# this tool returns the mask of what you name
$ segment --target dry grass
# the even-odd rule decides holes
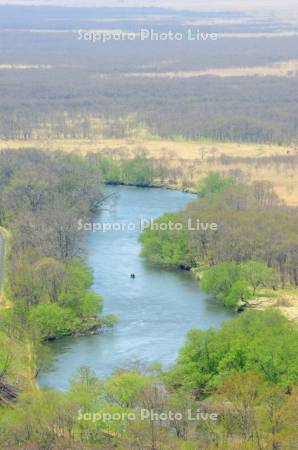
[[[123,75],[126,77],[156,78],[170,78],[168,79],[176,78],[190,78],[206,76],[214,76],[223,78],[228,77],[264,77],[268,76],[281,77],[288,77],[297,76],[298,72],[298,60],[294,59],[293,60],[283,61],[270,65],[246,67],[233,67],[213,69],[191,71],[161,72],[142,72],[144,73],[137,72],[127,73]]]
[[[0,64],[0,70],[23,70],[42,69],[52,69],[55,67],[51,65],[43,65],[37,64],[33,65],[17,64]]]
[[[133,155],[140,147],[146,148],[151,156],[158,158],[162,157],[165,153],[175,157],[193,160],[200,158],[205,159],[209,156],[222,154],[237,157],[256,157],[278,155],[284,155],[295,152],[292,147],[284,147],[276,145],[255,144],[241,143],[220,143],[203,141],[170,140],[155,138],[144,138],[143,137],[128,139],[106,139],[102,138],[94,139],[54,139],[14,140],[0,140],[0,149],[12,149],[35,148],[56,150],[60,150],[70,152],[74,151],[83,154],[91,152],[99,152],[108,149],[126,150]]]
[[[264,157],[281,156],[286,158],[298,152],[294,147],[285,147],[274,145],[242,144],[236,143],[220,143],[189,141],[176,141],[145,137],[141,137],[133,139],[96,139],[92,140],[76,139],[63,139],[57,140],[39,139],[27,141],[19,140],[0,140],[0,149],[10,149],[19,150],[27,148],[37,148],[47,150],[59,150],[67,152],[76,152],[82,154],[103,152],[116,158],[123,158],[132,157],[143,151],[149,156],[158,159],[164,159],[177,175],[174,182],[169,182],[171,187],[182,188],[194,188],[200,179],[211,171],[218,171],[224,174],[239,173],[241,177],[248,181],[265,180],[272,182],[279,196],[290,205],[298,207],[298,171],[296,166],[283,163],[277,164],[272,161],[264,162]],[[223,155],[238,158],[229,165],[224,161]]]
[[[252,306],[257,309],[264,310],[269,308],[273,308],[277,309],[284,315],[289,319],[298,322],[298,289],[293,289],[289,290],[282,290],[275,292],[273,296],[271,295],[266,296],[266,294],[252,301]]]

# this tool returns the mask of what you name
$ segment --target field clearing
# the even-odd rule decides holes
[[[34,148],[52,151],[58,151],[73,152],[85,155],[89,153],[101,153],[117,159],[129,158],[142,154],[165,162],[176,174],[175,179],[167,180],[166,185],[173,188],[194,190],[198,181],[211,171],[218,171],[223,174],[236,174],[247,181],[265,180],[272,182],[280,197],[290,205],[298,207],[298,174],[297,165],[289,163],[289,158],[297,154],[297,148],[293,146],[285,146],[258,144],[236,143],[223,143],[204,141],[191,141],[144,138],[139,137],[134,139],[106,139],[100,138],[91,140],[85,139],[47,139],[25,140],[0,140],[0,150],[7,149],[18,150]],[[226,161],[224,157],[235,158],[235,160]],[[281,158],[276,162],[275,157]]]
[[[251,308],[255,308],[259,310],[264,310],[272,308],[277,309],[285,316],[290,320],[298,322],[298,290],[293,288],[283,289],[284,290],[272,291],[268,290],[250,301],[249,302]]]
[[[172,140],[157,138],[141,138],[113,139],[98,138],[96,139],[45,139],[23,140],[0,140],[0,150],[9,149],[37,148],[47,150],[58,150],[70,152],[78,152],[84,155],[90,152],[100,152],[109,149],[112,151],[116,149],[122,151],[126,150],[133,156],[140,148],[147,149],[151,157],[159,158],[163,156],[164,152],[173,152],[175,157],[194,160],[202,156],[202,151],[206,157],[215,153],[222,154],[234,157],[255,157],[292,154],[296,152],[295,148],[291,146],[268,145],[264,144],[234,143],[226,143],[204,140],[200,141],[182,140],[183,139]]]
[[[130,78],[142,77],[143,78],[180,78],[184,79],[207,76],[213,76],[222,78],[229,77],[265,77],[269,76],[274,77],[293,77],[298,75],[298,60],[289,60],[272,64],[272,65],[245,67],[233,67],[213,69],[190,71],[164,72],[133,72],[124,74],[125,77]]]

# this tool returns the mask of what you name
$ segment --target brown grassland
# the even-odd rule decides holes
[[[294,145],[290,146],[284,146],[260,144],[236,143],[225,143],[204,141],[168,140],[146,136],[140,136],[135,138],[121,139],[108,139],[102,138],[90,139],[45,139],[23,140],[0,140],[0,149],[11,149],[18,150],[36,148],[53,151],[58,150],[82,154],[93,153],[101,153],[117,159],[129,158],[141,154],[165,162],[172,171],[174,175],[163,183],[168,187],[189,190],[195,190],[197,183],[211,171],[217,171],[223,174],[234,174],[248,182],[259,180],[270,181],[274,186],[279,196],[288,204],[292,206],[298,206],[298,147]]]

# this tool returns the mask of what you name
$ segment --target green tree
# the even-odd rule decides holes
[[[148,186],[152,185],[154,178],[155,174],[155,170],[153,166],[153,160],[140,156],[138,156],[130,160],[122,162],[122,168],[121,168],[123,183],[140,186]]]
[[[72,311],[68,308],[63,308],[55,304],[44,304],[34,307],[30,312],[29,317],[29,321],[31,324],[31,326],[37,326],[41,333],[41,336],[45,339],[59,338],[68,334],[75,330],[76,317]]]
[[[197,191],[200,197],[205,197],[210,194],[216,194],[221,192],[233,185],[236,181],[234,177],[223,177],[217,172],[209,172],[208,176],[199,183]]]
[[[255,294],[256,290],[259,286],[268,287],[272,287],[277,280],[276,274],[275,274],[273,269],[268,267],[266,263],[262,261],[247,261],[241,265],[241,275],[242,279],[246,280],[253,289],[253,295]]]
[[[230,293],[232,287],[240,278],[240,269],[239,265],[233,262],[226,262],[210,268],[204,271],[202,275],[201,282],[202,288],[208,293],[215,295],[219,299],[225,302],[225,299]]]
[[[140,395],[145,388],[149,386],[151,382],[150,378],[146,377],[137,371],[124,371],[119,373],[108,379],[105,385],[105,390],[111,401],[113,401],[117,403],[123,407],[129,408],[134,406],[139,398]]]
[[[190,248],[190,244],[188,240],[188,231],[184,228],[180,230],[175,230],[175,225],[179,220],[179,215],[175,213],[166,214],[154,222],[154,227],[158,229],[148,229],[143,232],[140,238],[142,245],[142,256],[147,257],[150,261],[167,266],[182,267],[191,267],[195,264],[192,259],[192,253]],[[161,229],[160,224],[166,225],[167,229]]]
[[[80,300],[77,310],[78,315],[82,317],[95,317],[102,312],[103,304],[103,299],[99,295],[94,292],[90,291],[86,291],[86,292]]]
[[[234,308],[236,307],[241,303],[246,303],[252,296],[250,285],[247,281],[243,280],[238,280],[232,285],[230,290],[229,293],[224,300],[225,307],[226,306],[230,308]]]
[[[298,337],[298,331],[297,324],[291,322],[275,310],[260,311],[248,310],[238,317],[224,323],[219,330],[194,330],[190,332],[185,347],[181,350],[177,365],[170,373],[168,377],[171,383],[194,389],[201,394],[205,394],[213,390],[223,376],[234,372],[253,371],[260,374],[263,379],[275,384],[283,385],[287,390],[298,381],[298,349],[296,344]]]

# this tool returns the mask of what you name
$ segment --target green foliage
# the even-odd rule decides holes
[[[75,313],[77,315],[81,317],[93,316],[100,313],[102,309],[102,298],[89,290],[93,280],[92,272],[82,260],[74,259],[66,263],[66,270],[65,274],[58,297],[58,303],[62,306],[71,308]]]
[[[84,261],[76,258],[70,259],[65,262],[56,260],[52,258],[41,258],[37,252],[29,252],[17,261],[16,271],[13,275],[13,283],[11,287],[11,297],[14,302],[15,319],[23,323],[28,313],[43,339],[58,337],[71,333],[88,331],[88,327],[93,328],[100,325],[99,316],[102,312],[103,300],[99,295],[90,290],[93,279],[92,271],[88,267]]]
[[[6,335],[2,332],[0,330],[0,373],[6,372],[5,371],[6,365],[8,361],[9,357],[9,355],[7,349],[7,339]]]
[[[79,407],[86,411],[95,411],[99,404],[99,400],[103,393],[103,386],[96,376],[90,368],[85,366],[81,366],[76,372],[74,376],[71,380],[71,384],[68,393],[68,398],[75,402]]]
[[[102,176],[102,179],[108,184],[120,184],[140,186],[152,186],[154,179],[158,174],[153,159],[141,156],[137,156],[131,159],[115,160],[110,157],[100,157],[96,159],[96,164]]]
[[[116,162],[111,158],[105,157],[101,157],[98,163],[98,166],[101,172],[104,181],[108,184],[118,184],[121,180],[122,179],[121,174],[121,168],[120,164]]]
[[[206,394],[217,386],[222,377],[235,372],[254,371],[260,374],[263,379],[288,388],[298,381],[298,350],[297,346],[298,332],[297,325],[289,321],[277,311],[269,310],[264,312],[248,310],[238,317],[225,323],[218,331],[212,330],[203,331],[195,330],[190,332],[185,347],[181,350],[177,366],[170,372],[168,379],[171,383],[195,389],[199,392]]]
[[[276,279],[274,271],[261,261],[247,261],[247,262],[239,264],[232,262],[221,263],[202,272],[201,283],[202,287],[206,292],[214,295],[215,297],[224,302],[225,306],[232,308],[234,308],[238,305],[249,300],[255,293],[258,286],[270,287]]]
[[[236,179],[233,177],[223,177],[217,172],[209,172],[208,176],[199,184],[197,191],[200,197],[205,197],[211,194],[217,194],[227,189],[236,183]]]
[[[72,284],[76,282],[78,286],[79,285],[87,289],[92,285],[93,280],[93,276],[92,271],[83,260],[78,259],[74,259],[67,263],[67,269],[69,276],[68,281],[71,285]]]
[[[184,266],[187,267],[191,265],[192,261],[191,252],[187,237],[187,231],[184,229],[180,230],[170,229],[169,226],[167,230],[155,229],[148,229],[143,232],[140,238],[142,245],[142,256],[147,257],[151,262],[169,266],[180,267]],[[158,228],[158,224],[174,224],[179,221],[179,215],[175,213],[164,215],[154,222]]]
[[[245,302],[251,298],[252,294],[250,285],[248,281],[242,280],[237,280],[232,286],[227,296],[225,297],[224,302],[225,306],[229,307],[230,308],[235,308],[239,303],[240,302]]]
[[[131,160],[123,162],[122,167],[122,175],[124,183],[139,186],[148,186],[152,185],[154,178],[154,173],[153,160],[143,157],[136,157]]]
[[[172,254],[176,255],[172,264],[178,266],[189,265],[193,267],[210,267],[227,262],[243,262],[252,261],[251,266],[246,268],[246,276],[254,292],[262,285],[274,287],[280,283],[297,285],[297,273],[298,255],[296,251],[298,240],[297,228],[298,212],[296,208],[283,208],[271,185],[265,182],[257,182],[250,186],[239,183],[232,184],[229,188],[192,202],[188,207],[174,218],[174,222],[181,223],[187,228],[188,221],[195,225],[198,221],[202,224],[218,224],[216,231],[199,227],[184,233],[176,232],[145,232],[141,240],[143,247],[143,254],[151,260],[163,264],[171,264]]]
[[[267,381],[254,371],[233,372],[222,376],[215,391],[208,399],[199,401],[192,395],[193,391],[180,390],[169,388],[160,380],[145,376],[136,371],[119,373],[111,377],[103,384],[88,367],[81,367],[75,376],[68,392],[57,392],[53,390],[41,390],[20,395],[16,408],[0,407],[0,446],[5,450],[15,448],[50,449],[105,450],[109,448],[146,448],[195,450],[199,449],[214,450],[214,441],[220,442],[216,446],[219,450],[232,449],[244,449],[258,450],[260,441],[274,443],[280,448],[294,448],[297,441],[297,387],[289,394],[283,387]],[[141,416],[143,410],[159,415],[181,417],[161,422]],[[189,420],[190,410],[193,417],[199,411],[217,416],[216,420],[207,419]]]
[[[103,301],[102,297],[91,291],[87,291],[80,300],[79,305],[77,309],[78,315],[81,317],[95,317],[102,312],[103,302]]]
[[[55,304],[42,304],[44,305],[39,305],[31,309],[29,316],[29,321],[32,326],[37,327],[41,331],[41,336],[45,339],[49,339],[58,338],[70,334],[75,328],[76,318],[73,312],[68,308],[63,308]]]
[[[108,314],[110,315],[103,316],[101,319],[101,321],[102,327],[111,328],[117,324],[119,320],[117,316],[113,314]]]
[[[275,273],[273,269],[268,267],[264,262],[260,261],[248,261],[242,264],[241,269],[242,274],[242,278],[246,280],[252,286],[253,290],[253,294],[255,293],[256,289],[260,286],[266,287],[270,287],[274,285],[278,281]]]
[[[214,295],[218,298],[224,301],[225,297],[229,295],[231,289],[234,283],[238,281],[240,277],[240,269],[239,265],[233,262],[227,262],[213,267],[203,272],[201,284],[202,287],[206,292]]]
[[[129,408],[134,406],[137,400],[141,393],[145,388],[149,386],[151,380],[143,375],[137,371],[133,371],[129,372],[123,371],[107,380],[105,387],[108,396],[121,406]]]

